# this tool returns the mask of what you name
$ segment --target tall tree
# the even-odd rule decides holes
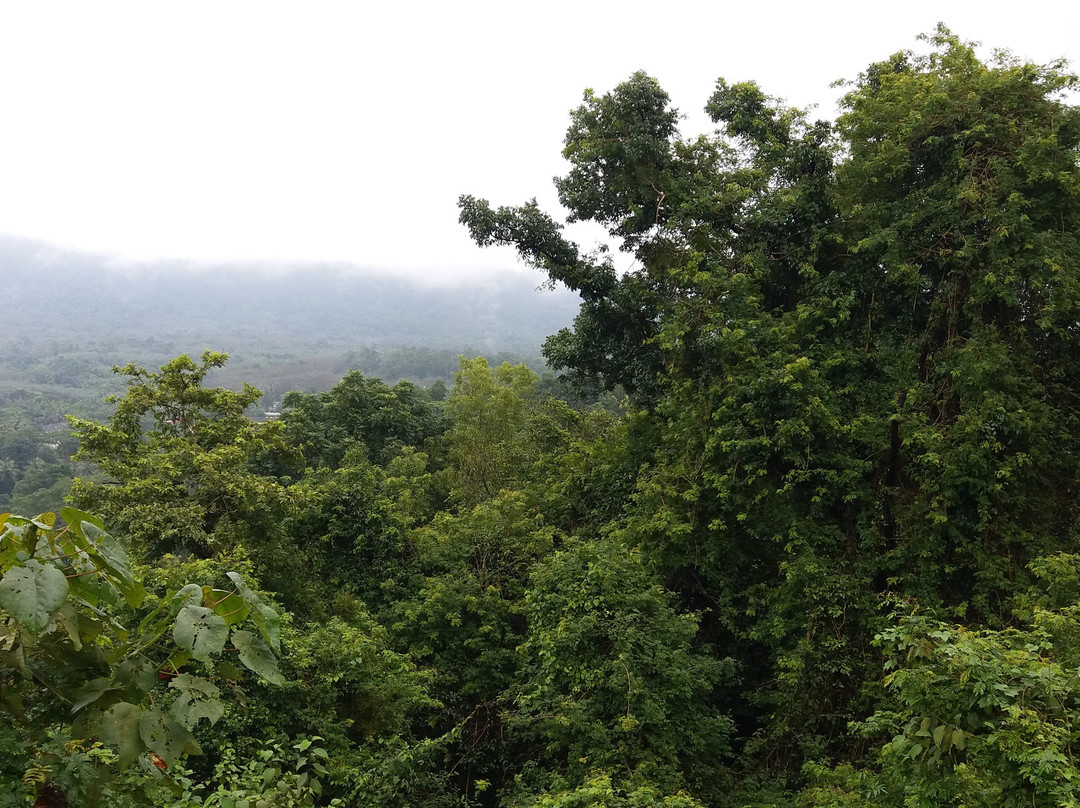
[[[249,468],[253,460],[271,451],[287,458],[291,451],[282,439],[282,424],[255,422],[244,413],[262,394],[246,383],[240,392],[204,386],[207,374],[227,362],[226,354],[205,351],[198,363],[184,355],[170,361],[154,372],[130,364],[115,371],[128,377],[127,393],[116,401],[116,411],[106,424],[71,417],[80,445],[74,459],[94,461],[106,478],[79,478],[72,492],[77,503],[100,513],[142,561],[170,553],[209,558],[241,545],[251,555],[264,586],[280,591],[298,586],[295,564],[281,525],[290,508],[289,492],[275,480],[257,474]]]
[[[359,371],[351,370],[330,390],[317,394],[290,393],[284,398],[285,414],[283,419],[289,440],[301,448],[309,466],[336,468],[342,465],[347,452],[354,446],[362,446],[372,463],[386,465],[406,446],[421,448],[445,428],[438,410],[418,387],[405,380],[391,387],[377,378],[367,377]]]
[[[572,220],[598,221],[638,262],[621,278],[603,256],[586,256],[536,204],[497,209],[472,197],[461,197],[461,218],[479,244],[510,243],[551,278],[580,291],[584,303],[574,329],[547,342],[548,359],[600,384],[622,383],[649,415],[639,437],[653,445],[626,513],[625,542],[641,546],[688,602],[713,609],[706,628],[719,641],[736,643],[748,663],[744,729],[758,732],[752,750],[792,767],[807,754],[850,748],[847,720],[869,706],[881,660],[869,640],[885,623],[879,607],[885,597],[911,597],[941,616],[977,623],[1008,621],[1010,599],[1024,587],[1025,565],[1038,555],[1067,547],[1078,526],[1080,322],[1080,113],[1060,96],[1077,83],[1058,63],[1039,67],[998,54],[989,63],[943,28],[926,54],[904,53],[871,67],[852,84],[837,125],[814,121],[766,96],[756,85],[719,82],[706,110],[722,131],[692,140],[678,135],[675,112],[655,81],[640,73],[602,97],[588,92],[568,131],[564,153],[572,170],[555,184]]]

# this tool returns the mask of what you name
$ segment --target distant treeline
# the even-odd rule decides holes
[[[523,363],[540,373],[545,367],[539,351],[545,337],[571,324],[579,299],[566,291],[536,291],[536,279],[511,272],[502,277],[438,287],[326,265],[311,265],[291,271],[254,266],[207,266],[173,262],[118,268],[104,257],[62,251],[31,240],[0,236],[0,283],[8,309],[28,314],[0,320],[0,395],[22,390],[54,401],[48,421],[59,412],[99,416],[102,396],[122,391],[110,368],[133,361],[153,367],[182,352],[197,355],[210,346],[230,354],[231,363],[212,380],[227,387],[249,381],[264,391],[267,405],[293,390],[313,392],[330,388],[351,368],[392,381],[407,379],[426,387],[439,379],[449,383],[460,356],[484,354],[497,362]]]

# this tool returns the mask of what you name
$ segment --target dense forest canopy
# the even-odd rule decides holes
[[[449,392],[349,372],[329,391],[289,393],[280,421],[248,417],[260,391],[210,386],[224,353],[120,369],[127,386],[107,419],[73,418],[81,474],[60,517],[5,517],[0,548],[0,683],[7,720],[0,730],[0,804],[74,805],[631,807],[1054,806],[1080,804],[1080,546],[1080,110],[1067,99],[1078,83],[1062,64],[1030,65],[999,52],[990,60],[942,27],[922,47],[872,65],[848,86],[837,121],[813,121],[749,83],[718,82],[706,108],[718,131],[687,139],[665,91],[643,72],[603,95],[589,91],[572,115],[563,151],[571,169],[555,183],[570,220],[601,223],[636,267],[621,275],[605,251],[584,252],[536,202],[505,208],[463,195],[460,217],[479,245],[506,244],[582,299],[574,325],[548,338],[543,353],[575,393],[519,365],[463,357]]]

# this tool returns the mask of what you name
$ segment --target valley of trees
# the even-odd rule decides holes
[[[368,806],[372,808],[810,808],[1080,805],[1080,201],[1080,109],[1068,100],[1079,84],[1063,64],[1031,65],[999,52],[988,60],[942,27],[919,46],[872,65],[849,85],[836,122],[814,121],[751,84],[718,82],[706,108],[718,132],[685,138],[667,93],[643,72],[603,95],[587,91],[565,137],[569,173],[555,181],[570,220],[602,223],[636,268],[620,275],[605,251],[584,252],[536,202],[501,207],[463,195],[459,215],[478,245],[511,244],[549,279],[581,297],[574,325],[548,337],[543,354],[558,381],[519,363],[461,357],[449,389],[347,370],[330,389],[288,392],[280,420],[253,419],[262,391],[223,379],[228,356],[214,351],[117,368],[117,395],[104,411],[74,412],[67,447],[76,477],[69,494],[60,478],[34,489],[54,502],[0,519],[0,806]],[[10,458],[41,451],[10,428],[0,438]],[[0,465],[0,492],[11,498],[13,473]]]
[[[106,397],[124,393],[124,381],[109,369],[129,362],[157,367],[184,351],[196,356],[208,343],[232,356],[230,364],[212,369],[210,384],[234,388],[250,382],[263,393],[250,415],[278,410],[288,391],[325,392],[352,368],[393,383],[408,379],[441,397],[452,382],[459,356],[483,354],[494,364],[524,364],[545,375],[544,385],[573,397],[547,370],[539,348],[546,335],[572,322],[577,297],[567,290],[535,295],[537,280],[512,273],[505,279],[463,278],[454,286],[428,285],[317,264],[286,272],[271,266],[221,268],[176,262],[118,268],[102,258],[74,252],[62,252],[33,241],[0,237],[0,288],[11,311],[34,311],[46,302],[59,306],[75,300],[80,304],[32,330],[16,317],[0,321],[0,512],[35,513],[55,508],[69,490],[73,477],[92,471],[67,462],[75,447],[65,416],[104,419],[112,412]],[[319,301],[335,301],[320,309]]]

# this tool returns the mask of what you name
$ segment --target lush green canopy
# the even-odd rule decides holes
[[[942,28],[921,53],[903,52],[872,66],[850,85],[837,122],[815,122],[749,84],[718,82],[706,108],[719,131],[688,139],[666,93],[643,72],[605,94],[587,92],[566,133],[567,174],[555,182],[570,219],[601,223],[635,268],[621,275],[609,254],[581,250],[536,203],[500,208],[466,195],[460,216],[479,244],[508,244],[583,299],[575,327],[550,338],[545,353],[582,396],[571,406],[526,367],[464,358],[449,394],[350,373],[327,393],[288,395],[280,422],[258,423],[244,411],[259,395],[205,386],[225,355],[181,356],[156,371],[127,366],[128,388],[108,423],[74,419],[81,459],[99,471],[76,482],[73,497],[104,520],[70,508],[57,519],[0,516],[0,695],[9,720],[0,732],[0,806],[68,798],[88,805],[622,808],[1080,805],[1080,689],[1080,111],[1065,99],[1078,82],[1059,65],[1030,66],[1001,53],[989,61]],[[607,409],[583,402],[606,388]]]

